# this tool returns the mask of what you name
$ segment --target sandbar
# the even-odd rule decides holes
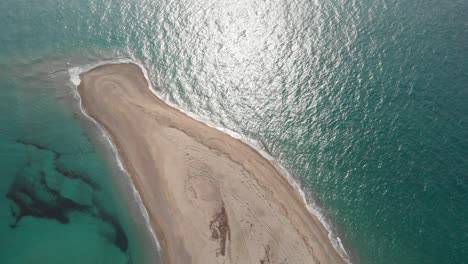
[[[332,245],[322,224],[307,208],[300,194],[277,169],[274,164],[244,142],[194,119],[163,101],[153,94],[140,67],[132,62],[99,66],[81,74],[81,82],[78,89],[84,111],[101,125],[110,136],[117,149],[118,154],[141,197],[148,212],[151,224],[158,238],[164,263],[178,264],[183,263],[261,263],[345,263]]]

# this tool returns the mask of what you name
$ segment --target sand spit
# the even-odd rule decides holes
[[[139,66],[128,63],[99,66],[81,75],[81,82],[78,89],[85,112],[105,128],[116,145],[118,153],[140,194],[149,214],[151,223],[157,234],[165,263],[338,263],[345,263],[333,247],[323,226],[308,210],[300,195],[276,169],[274,165],[245,143],[195,120],[157,98],[148,88],[148,84]]]

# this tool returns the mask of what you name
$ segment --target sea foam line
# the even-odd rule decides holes
[[[182,112],[188,116],[213,128],[223,132],[239,140],[248,145],[270,162],[288,181],[298,192],[310,213],[316,217],[325,228],[327,230],[329,239],[335,249],[345,262],[351,264],[350,258],[343,245],[339,236],[334,233],[332,226],[328,222],[325,216],[317,206],[308,202],[305,193],[297,182],[285,168],[268,153],[261,149],[260,145],[254,140],[229,129],[216,125],[212,121],[194,114],[173,103],[167,98],[156,92],[149,77],[147,70],[141,62],[131,59],[116,59],[90,64],[80,67],[74,67],[69,69],[70,80],[77,88],[81,81],[80,74],[84,73],[96,67],[103,65],[119,64],[124,63],[131,63],[139,66],[143,73],[147,82],[149,90],[157,97],[170,106]],[[80,108],[84,115],[95,123],[101,130],[104,136],[111,146],[114,153],[120,169],[129,176],[128,172],[124,167],[117,152],[116,148],[110,137],[102,126],[85,112],[82,106],[81,98],[77,89],[74,89],[74,95],[80,100]],[[140,196],[132,181],[132,188],[144,215],[146,222],[154,237],[159,251],[160,246],[155,233],[150,224],[148,212],[142,201]]]
[[[158,239],[156,234],[151,225],[148,211],[142,200],[142,199],[132,180],[129,175],[129,174],[121,160],[116,147],[110,136],[104,128],[93,118],[84,110],[81,97],[78,91],[78,85],[81,83],[80,74],[88,71],[94,68],[99,66],[108,64],[125,63],[132,63],[133,61],[129,59],[122,59],[118,60],[114,60],[92,64],[87,65],[82,67],[79,66],[68,69],[69,74],[71,83],[74,84],[72,91],[73,91],[73,96],[79,100],[79,106],[81,111],[83,115],[94,123],[98,127],[101,132],[101,136],[104,138],[111,148],[112,152],[113,153],[119,169],[126,175],[132,189],[133,197],[137,203],[145,221],[146,228],[150,231],[154,243],[156,244],[158,252],[161,252],[161,247]]]

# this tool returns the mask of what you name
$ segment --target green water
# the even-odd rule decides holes
[[[70,1],[48,0],[40,1],[0,1],[0,172],[0,263],[157,263],[154,247],[134,197],[99,131],[80,114],[69,78],[68,69],[118,58],[139,60],[145,67],[158,92],[170,101],[220,126],[245,135],[280,162],[300,184],[308,200],[331,229],[334,242],[339,237],[353,263],[468,263],[468,107],[468,2],[462,0],[446,1],[365,1],[246,1]]]
[[[14,74],[2,72],[0,84],[1,88],[0,145],[1,166],[2,176],[0,184],[1,197],[0,202],[0,251],[1,263],[143,263],[145,257],[141,243],[146,239],[138,236],[138,220],[132,219],[123,197],[117,194],[118,186],[110,177],[110,171],[103,159],[104,151],[99,152],[86,135],[75,115],[67,110],[39,81],[29,82],[14,78]]]

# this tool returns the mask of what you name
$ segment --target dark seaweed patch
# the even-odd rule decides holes
[[[46,179],[46,174],[43,170],[38,170],[36,175],[24,175],[22,172],[18,173],[8,192],[5,196],[13,202],[10,206],[10,214],[14,219],[14,223],[9,226],[16,229],[24,216],[29,216],[39,218],[53,219],[63,224],[70,223],[69,214],[75,211],[78,211],[100,219],[104,222],[108,223],[114,230],[114,234],[103,234],[118,248],[125,253],[128,249],[128,239],[123,228],[116,218],[102,207],[98,205],[100,203],[92,196],[93,206],[84,205],[62,196],[60,192],[48,186]],[[16,139],[17,143],[34,147],[40,150],[49,151],[54,154],[54,169],[63,176],[70,179],[77,179],[90,186],[95,190],[100,190],[98,184],[84,175],[58,167],[56,163],[57,159],[61,156],[61,153],[42,145],[19,139]],[[35,160],[28,159],[26,167],[31,167]]]
[[[65,177],[66,177],[70,179],[76,179],[80,180],[85,183],[92,187],[92,188],[96,190],[100,190],[100,188],[97,183],[87,177],[86,176],[73,171],[67,170],[56,166],[55,169],[58,172]]]
[[[128,247],[128,239],[122,227],[115,217],[113,216],[105,210],[101,208],[99,208],[99,216],[103,221],[108,223],[113,227],[115,232],[115,236],[113,237],[108,237],[108,239],[112,241],[114,245],[116,245],[120,250],[124,252],[127,251]]]
[[[28,146],[32,146],[40,150],[44,150],[49,151],[55,154],[55,159],[58,159],[61,155],[60,153],[48,147],[44,146],[40,144],[35,143],[26,141],[27,140],[17,139],[16,142],[17,143]]]
[[[40,144],[35,143],[20,139],[17,139],[16,142],[17,143],[28,146],[32,146],[40,150],[51,151],[54,155],[54,162],[55,170],[64,176],[71,179],[78,179],[82,181],[92,187],[93,189],[100,190],[100,188],[97,183],[92,180],[86,176],[73,171],[68,170],[61,168],[57,166],[56,161],[60,158],[61,154],[57,151],[53,149]],[[30,160],[28,160],[28,164],[26,165],[28,165],[32,164]]]
[[[16,228],[23,216],[31,216],[41,218],[54,219],[63,224],[69,223],[68,214],[73,211],[77,211],[86,212],[89,208],[88,206],[79,204],[67,198],[63,197],[56,191],[49,188],[45,185],[44,172],[41,171],[39,185],[31,186],[17,180],[10,188],[10,189],[6,195],[7,198],[14,202],[19,209],[18,211],[10,210],[12,215],[15,219],[15,223],[9,226],[12,228]],[[39,197],[39,191],[47,192],[49,200],[45,200],[44,197]]]

